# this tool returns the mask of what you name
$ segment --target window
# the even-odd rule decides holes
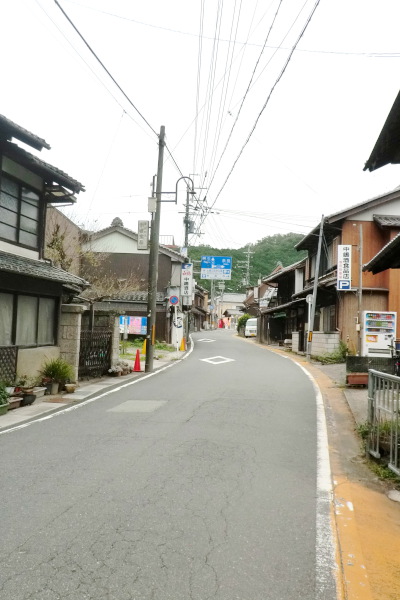
[[[38,248],[39,221],[39,207],[40,197],[38,193],[15,181],[2,174],[0,190],[0,238],[32,248]]]
[[[56,343],[57,305],[57,300],[53,298],[34,296],[0,293],[0,345],[36,346],[47,345],[53,345]]]

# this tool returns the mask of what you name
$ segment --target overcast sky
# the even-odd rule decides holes
[[[165,152],[163,191],[173,191],[181,174],[193,177],[197,192],[195,223],[202,236],[191,236],[190,242],[237,248],[277,233],[306,233],[325,215],[384,193],[400,184],[400,166],[386,166],[373,173],[362,171],[400,87],[400,49],[398,41],[399,0],[321,0],[292,55],[292,51],[316,4],[314,0],[59,0],[60,5],[123,90],[123,94],[99,64],[53,0],[14,0],[1,3],[1,49],[3,78],[0,113],[50,142],[51,150],[42,150],[41,157],[85,184],[86,192],[79,195],[77,205],[66,214],[88,227],[98,229],[109,225],[116,215],[122,218],[124,225],[136,231],[138,219],[148,219],[147,204],[152,178],[157,169],[159,126],[165,125],[169,152]],[[182,180],[178,187],[178,202],[162,204],[161,236],[173,235],[177,244],[184,243],[183,214],[186,191]]]

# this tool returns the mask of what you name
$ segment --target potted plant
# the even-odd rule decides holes
[[[8,392],[6,390],[6,386],[2,383],[0,383],[0,415],[6,414],[8,410],[9,406],[8,398],[9,396]]]
[[[52,382],[52,386],[51,393],[54,394],[58,393],[60,384],[64,385],[66,381],[73,379],[74,375],[73,367],[66,361],[61,358],[55,358],[57,359],[52,359],[45,363],[43,367],[41,372],[43,377],[50,378]]]
[[[112,365],[108,370],[108,373],[112,376],[121,376],[122,372],[122,367],[118,364],[114,364],[116,365]]]
[[[18,375],[16,386],[20,388],[21,391],[25,394],[32,394],[35,387],[37,383],[37,377],[33,376],[21,375],[19,377]]]
[[[10,397],[14,392],[15,388],[15,384],[14,380],[9,378],[4,378],[0,383],[4,386],[6,390]]]
[[[130,369],[129,364],[127,361],[123,360],[119,360],[116,364],[121,367],[122,371],[122,375],[126,375],[129,373]]]

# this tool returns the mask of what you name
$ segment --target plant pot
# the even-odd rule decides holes
[[[78,384],[73,383],[65,384],[65,388],[67,393],[74,393],[76,391],[77,385]]]
[[[32,394],[34,389],[34,387],[27,387],[21,386],[21,391],[25,394]]]
[[[24,394],[21,400],[20,406],[26,406],[30,405],[35,401],[36,397],[34,394]]]
[[[7,413],[9,408],[9,404],[8,402],[5,404],[1,404],[0,407],[0,415],[3,415]]]
[[[9,410],[15,409],[21,406],[21,397],[15,397],[11,396],[9,400]]]
[[[347,384],[350,385],[368,385],[368,373],[364,373],[358,372],[360,373],[348,373],[347,376]]]
[[[55,395],[58,394],[59,390],[59,382],[52,382],[50,391],[51,395]]]

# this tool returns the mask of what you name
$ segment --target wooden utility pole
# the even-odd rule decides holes
[[[153,363],[155,338],[156,316],[157,285],[158,275],[159,237],[160,226],[161,208],[162,179],[163,173],[163,160],[165,141],[165,127],[161,126],[160,130],[156,192],[156,210],[153,217],[151,227],[149,265],[148,290],[147,317],[146,350],[145,372],[153,372]]]
[[[310,321],[308,325],[307,355],[306,353],[307,362],[311,360],[312,342],[313,333],[315,316],[315,312],[316,304],[319,273],[320,260],[322,244],[323,226],[324,220],[324,216],[322,215],[320,226],[319,234],[318,247],[317,251],[315,269],[313,290],[311,307],[310,316]]]
[[[362,224],[359,224],[359,248],[358,246],[359,254],[359,276],[358,291],[357,295],[358,299],[358,318],[357,337],[358,345],[357,343],[358,351],[358,356],[362,356],[362,325],[363,327],[362,318],[362,281],[363,253],[363,235]]]

